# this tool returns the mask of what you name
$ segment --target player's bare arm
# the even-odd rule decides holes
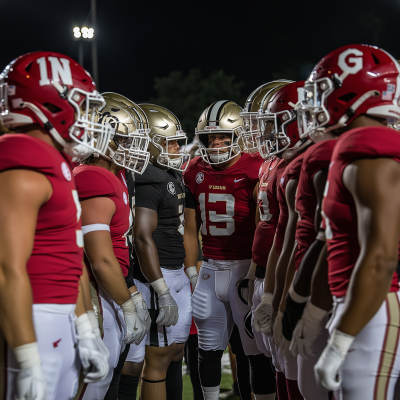
[[[345,310],[337,329],[342,332],[355,337],[377,312],[389,292],[393,274],[396,268],[398,259],[398,240],[400,233],[400,164],[394,160],[381,158],[372,160],[365,159],[356,161],[345,168],[343,175],[343,182],[352,195],[356,204],[358,224],[358,234],[360,246],[360,254],[350,281],[348,294],[346,297]]]
[[[199,225],[197,220],[196,211],[195,209],[185,208],[184,246],[186,255],[184,263],[186,272],[192,284],[192,289],[193,291],[197,283],[198,276],[197,269],[198,254],[199,250],[198,243]]]
[[[130,299],[130,293],[126,285],[119,262],[115,256],[112,243],[111,236],[109,231],[93,231],[84,235],[85,252],[90,262],[93,273],[97,282],[110,297],[119,305],[121,305]],[[104,224],[109,225],[112,217],[115,211],[115,205],[113,201],[107,198],[98,197],[91,199],[85,200],[81,202],[82,208],[82,226],[94,224]]]
[[[158,219],[158,215],[156,211],[142,207],[136,207],[135,211],[134,244],[139,261],[141,269],[143,273],[149,282],[153,282],[163,277],[160,266],[157,249],[152,236],[157,227]]]
[[[282,249],[282,251],[276,266],[275,283],[273,301],[272,305],[275,310],[278,310],[282,297],[285,284],[286,275],[295,240],[295,233],[298,215],[295,209],[295,195],[298,183],[298,179],[291,179],[288,183],[286,187],[285,195],[288,207],[289,215],[288,221],[285,233],[285,237]]]
[[[267,293],[274,293],[276,267],[279,257],[278,253],[275,246],[275,239],[268,258],[266,269],[266,272],[264,280],[264,292]]]
[[[49,200],[52,194],[52,187],[48,179],[40,173],[27,170],[11,170],[0,173],[0,185],[2,189],[0,193],[0,226],[3,233],[0,237],[0,326],[8,345],[12,348],[31,343],[36,341],[32,315],[32,293],[30,281],[26,267],[26,263],[30,257],[33,246],[38,213],[40,208]]]
[[[310,288],[312,275],[316,264],[324,244],[324,242],[320,240],[316,240],[310,247],[305,254],[295,278],[293,285],[295,292],[301,296],[305,297],[310,295]],[[327,178],[328,170],[324,169],[319,171],[314,175],[313,182],[317,200],[317,206],[315,212],[315,225],[316,235],[318,234],[321,224],[321,213],[323,194]]]

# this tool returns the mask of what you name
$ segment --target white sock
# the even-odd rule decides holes
[[[276,394],[274,393],[272,394],[254,394],[254,396],[255,400],[275,400],[275,398]]]
[[[218,385],[219,386],[211,387],[202,387],[204,398],[204,400],[219,400],[220,386]]]

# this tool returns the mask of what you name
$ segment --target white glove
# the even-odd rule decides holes
[[[127,301],[120,306],[123,312],[126,328],[126,334],[122,341],[126,344],[140,344],[146,334],[145,328],[141,320],[137,311],[134,303],[131,296]]]
[[[89,317],[90,323],[91,323],[93,332],[95,335],[100,352],[101,352],[106,356],[107,360],[109,356],[109,351],[107,347],[106,347],[102,338],[99,326],[99,323],[94,311],[90,310],[86,312]]]
[[[19,371],[17,379],[17,391],[18,395],[17,400],[47,400],[47,385],[41,367],[41,363],[38,349],[37,342],[27,344],[19,346],[13,349],[17,361],[21,370]]]
[[[282,335],[282,341],[280,347],[283,354],[286,359],[290,359],[294,357],[293,356],[290,350],[290,346],[291,342],[289,341]]]
[[[283,336],[282,333],[282,321],[283,313],[279,310],[274,323],[273,328],[273,340],[276,345],[279,346],[281,345]]]
[[[191,283],[192,293],[193,293],[197,284],[198,278],[197,267],[195,266],[191,266],[186,269],[186,271],[185,271]]]
[[[142,323],[145,329],[145,334],[149,331],[151,324],[151,319],[148,310],[147,304],[144,299],[142,293],[139,291],[137,291],[133,293],[132,292],[131,297],[135,305],[137,312]]]
[[[335,329],[334,329],[328,342],[328,344],[325,348],[314,368],[315,379],[317,384],[321,389],[329,391],[335,391],[339,389],[341,385],[341,378],[340,380],[339,372],[344,362],[349,349],[353,342],[355,337],[343,333]]]
[[[164,278],[161,278],[151,283],[152,286],[158,294],[158,302],[159,314],[156,323],[162,326],[170,327],[176,325],[178,321],[179,316],[178,311],[178,306],[176,302],[172,296],[171,297],[170,291],[165,282]]]
[[[276,316],[276,312],[272,309],[272,299],[273,295],[270,293],[263,293],[262,299],[260,303],[254,312],[254,317],[253,324],[256,331],[264,333],[267,337],[271,337],[272,335],[273,320],[274,320]]]
[[[256,277],[255,273],[257,264],[252,261],[249,270],[247,274],[238,286],[238,294],[241,301],[251,307],[253,306],[254,284]]]
[[[104,352],[103,347],[100,348],[98,341],[94,332],[88,314],[84,313],[75,320],[75,325],[77,334],[78,346],[78,352],[85,377],[84,382],[89,383],[97,382],[103,379],[107,376],[109,370],[109,366],[108,362],[109,352]]]
[[[290,350],[294,356],[300,355],[306,359],[317,354],[313,350],[313,344],[322,331],[324,323],[323,324],[324,319],[328,312],[317,307],[312,304],[311,301],[308,301],[304,310],[302,317],[298,322],[294,330]]]

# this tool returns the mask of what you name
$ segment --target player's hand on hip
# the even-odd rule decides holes
[[[241,301],[245,304],[251,307],[253,306],[254,284],[256,277],[255,273],[256,269],[256,264],[252,261],[248,272],[246,276],[242,280],[239,284],[237,289],[238,291],[238,295]]]
[[[170,327],[176,325],[178,321],[179,316],[178,311],[178,306],[175,300],[170,293],[169,288],[166,292],[158,296],[158,300],[159,314],[156,323],[162,326]]]
[[[282,321],[283,313],[279,310],[274,322],[273,327],[273,335],[272,337],[274,342],[277,346],[281,346],[282,340]]]
[[[131,296],[125,303],[121,305],[121,309],[122,309],[126,327],[126,334],[122,341],[126,344],[134,344],[138,345],[142,341],[146,334],[145,326],[143,324],[140,318],[134,303]]]
[[[185,271],[190,281],[191,285],[192,293],[193,293],[196,287],[198,279],[197,267],[195,266],[190,266],[192,267],[188,267]]]
[[[290,349],[294,356],[300,355],[304,358],[315,356],[317,354],[313,348],[314,343],[320,334],[323,328],[325,317],[327,315],[327,311],[321,309],[315,306],[309,301],[308,301],[303,313],[302,317],[298,322],[293,333]]]
[[[254,312],[254,316],[253,323],[255,330],[258,332],[264,333],[267,337],[271,337],[273,324],[274,312],[272,305],[272,299],[273,295],[270,293],[263,293],[262,299],[260,303]]]
[[[89,315],[85,312],[75,320],[75,324],[78,343],[77,342],[79,356],[83,370],[83,374],[85,375],[84,382],[89,383],[97,382],[105,378],[109,370],[108,358],[109,354],[108,350],[104,344],[100,345],[95,333],[94,333]]]
[[[314,367],[314,372],[317,385],[323,390],[332,391],[338,390],[341,385],[341,379],[339,375],[340,370],[345,360],[347,353],[355,338],[354,336],[348,335],[335,329],[334,329],[329,339],[328,343]]]
[[[18,395],[17,400],[47,400],[47,386],[41,366],[41,362],[37,344],[37,342],[22,345],[14,348],[13,350],[20,369],[17,378],[17,393]]]
[[[151,320],[150,315],[148,311],[147,303],[145,301],[141,292],[139,291],[138,291],[131,294],[131,297],[135,305],[137,312],[142,323],[145,329],[145,334],[149,331],[151,324]]]

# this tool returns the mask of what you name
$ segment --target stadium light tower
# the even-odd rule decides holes
[[[93,28],[89,28],[85,26],[81,28],[77,26],[73,28],[73,32],[74,38],[75,40],[79,41],[78,56],[78,60],[79,64],[83,66],[84,55],[84,51],[83,42],[87,40],[90,41],[94,39],[94,30]]]

